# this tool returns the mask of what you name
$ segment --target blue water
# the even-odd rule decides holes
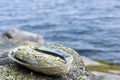
[[[14,27],[29,31],[43,35],[46,41],[47,42],[58,43],[66,45],[72,47],[82,55],[95,59],[101,59],[109,61],[116,63],[120,63],[120,0],[0,0],[0,34],[1,34],[8,28],[10,28]]]

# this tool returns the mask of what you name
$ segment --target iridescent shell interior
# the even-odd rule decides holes
[[[67,63],[71,58],[72,60],[72,56],[71,56],[68,54],[59,50],[48,48],[36,46],[22,46],[24,47],[19,47],[12,50],[11,52],[13,57],[20,61],[24,62],[25,63],[32,64],[30,65],[45,66],[49,66],[47,67],[54,66],[60,66]]]

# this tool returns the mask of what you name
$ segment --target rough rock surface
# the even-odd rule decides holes
[[[44,42],[43,37],[34,33],[31,33],[26,31],[20,30],[16,28],[11,28],[13,29],[9,29],[4,33],[3,34],[3,35],[10,39],[12,39],[22,41],[27,41],[39,43],[43,43]]]
[[[98,80],[95,75],[92,74],[88,71],[86,69],[83,63],[82,59],[76,52],[69,48],[67,48],[61,45],[54,45],[56,44],[52,45],[46,45],[44,46],[48,46],[61,49],[62,50],[68,51],[69,53],[73,55],[74,59],[73,63],[72,63],[70,71],[65,75],[59,76],[50,76],[40,73],[35,72],[26,68],[25,67],[15,63],[8,58],[7,55],[10,49],[20,45],[13,43],[10,41],[2,37],[0,37],[0,80]]]

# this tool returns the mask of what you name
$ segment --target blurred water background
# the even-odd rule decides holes
[[[11,28],[14,27],[43,35],[47,43],[48,42],[57,43],[66,45],[72,47],[82,55],[95,59],[99,59],[106,60],[111,62],[118,63],[120,64],[120,0],[0,0],[0,34],[2,34],[7,28]]]

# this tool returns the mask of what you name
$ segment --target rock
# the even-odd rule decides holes
[[[8,55],[8,53],[10,49],[18,46],[18,45],[13,43],[4,37],[1,37],[0,35],[0,42],[1,40],[0,47],[0,65],[4,65],[8,63],[13,62],[7,57]]]
[[[86,57],[82,56],[83,61],[85,65],[86,66],[90,65],[94,66],[92,65],[97,66],[104,65],[98,62],[94,61],[93,60]]]
[[[114,74],[120,75],[120,70],[116,71],[118,70],[108,70],[109,73]]]
[[[101,72],[92,71],[93,75],[94,74],[99,78],[101,78],[101,80],[120,80],[120,75],[113,74]]]
[[[64,50],[71,54],[71,56],[72,54],[74,59],[69,72],[65,75],[57,76],[50,76],[40,73],[35,72],[24,67],[11,61],[7,56],[8,53],[10,49],[20,45],[21,44],[17,44],[13,43],[7,39],[1,38],[0,39],[3,39],[1,43],[0,44],[0,63],[3,63],[1,64],[0,65],[0,76],[1,80],[24,80],[22,79],[27,80],[98,80],[95,75],[91,74],[85,67],[82,60],[81,56],[78,55],[80,54],[78,54],[73,50],[70,48],[65,47],[65,46],[53,44],[45,44],[43,45],[48,46],[52,48],[52,47],[55,48],[62,50]]]
[[[18,28],[11,28],[13,29],[9,29],[4,33],[3,34],[3,35],[10,39],[21,41],[27,41],[39,43],[44,43],[43,37],[34,33],[29,32],[17,29]]]

